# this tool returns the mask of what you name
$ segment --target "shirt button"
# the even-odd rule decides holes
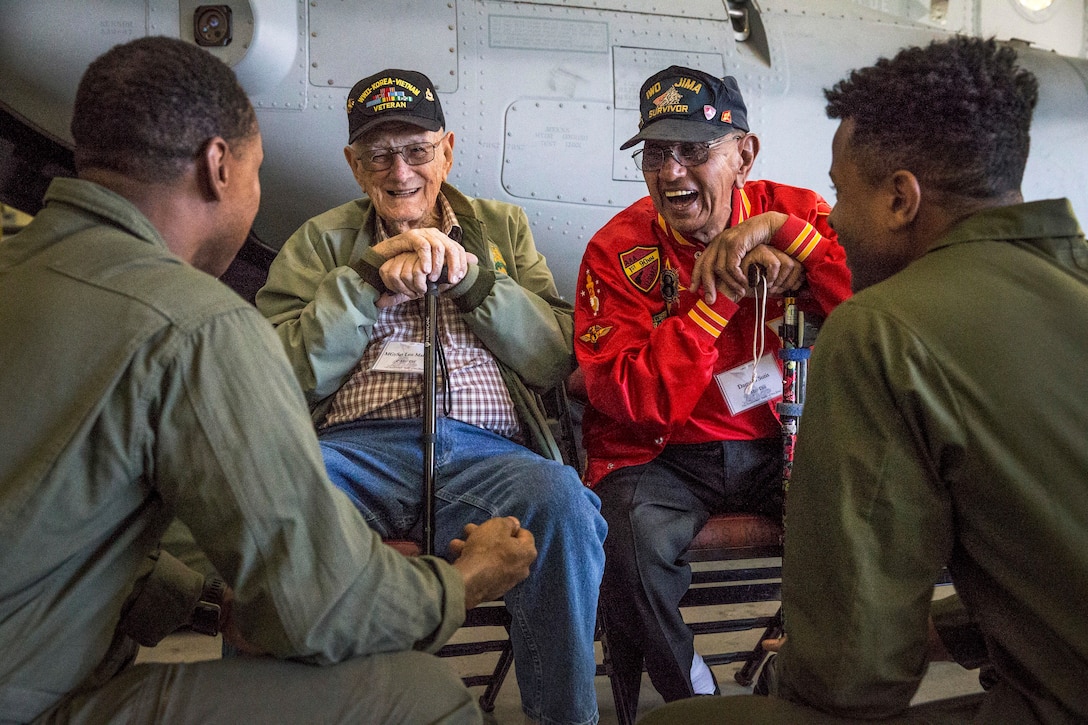
[[[614,469],[615,465],[614,463],[608,463],[606,467],[610,470],[613,469]]]
[[[654,440],[654,443],[658,445],[662,445],[664,441],[663,437],[659,437]]]

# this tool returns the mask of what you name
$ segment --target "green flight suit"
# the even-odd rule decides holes
[[[406,559],[380,542],[345,496],[328,482],[305,401],[278,339],[258,311],[216,280],[173,256],[152,224],[126,199],[85,180],[56,179],[46,195],[46,206],[25,230],[0,245],[0,442],[0,645],[0,722],[27,722],[49,709],[44,721],[91,721],[107,712],[139,720],[205,722],[243,713],[248,721],[318,722],[382,717],[473,722],[480,717],[470,695],[451,672],[432,657],[409,650],[435,651],[464,620],[463,581],[448,563],[432,557]],[[186,665],[137,665],[100,687],[94,672],[109,649],[124,601],[174,515],[191,529],[196,542],[235,590],[234,614],[246,639],[279,658],[241,658]]]
[[[891,719],[895,722],[1088,723],[1088,374],[1088,247],[1067,200],[1049,200],[982,211],[961,222],[903,271],[858,293],[829,315],[815,347],[789,498],[783,569],[783,605],[788,639],[776,661],[779,698],[741,698],[659,714],[654,723],[731,713],[715,722],[843,722],[839,718]],[[926,668],[926,633],[934,581],[947,565],[964,607],[981,632],[1000,682],[983,695],[907,710]],[[947,639],[955,653],[967,643]]]

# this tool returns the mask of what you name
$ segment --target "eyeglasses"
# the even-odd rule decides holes
[[[728,137],[723,137],[710,142],[682,142],[677,144],[663,145],[651,145],[647,144],[641,149],[635,152],[632,157],[640,170],[651,172],[660,170],[663,166],[667,157],[671,156],[680,166],[689,167],[703,165],[709,158],[709,149],[725,141],[740,140],[744,135]]]
[[[434,159],[436,147],[442,143],[448,134],[448,132],[435,142],[419,142],[397,147],[366,151],[356,157],[367,171],[382,171],[391,168],[394,162],[394,156],[400,156],[409,166],[416,166],[428,163]]]

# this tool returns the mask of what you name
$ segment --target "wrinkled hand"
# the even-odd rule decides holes
[[[462,575],[465,585],[466,609],[470,609],[483,602],[498,599],[511,588],[529,575],[529,569],[537,555],[534,536],[528,531],[521,528],[517,518],[510,516],[502,518],[492,518],[480,525],[470,524],[465,527],[464,538],[451,540],[450,553],[455,559],[452,564]]]
[[[783,635],[782,637],[770,639],[765,639],[761,641],[761,645],[764,650],[768,652],[779,652],[783,644],[786,642],[787,636]]]
[[[735,301],[743,297],[747,290],[746,270],[742,266],[742,262],[748,253],[761,244],[769,244],[773,236],[788,221],[788,216],[780,212],[765,212],[726,229],[709,243],[693,267],[689,291],[695,293],[702,289],[706,304],[713,304],[719,290]]]
[[[747,254],[741,262],[741,267],[746,276],[750,265],[754,263],[763,266],[767,280],[767,293],[772,294],[781,294],[799,288],[806,278],[803,264],[780,250],[766,245],[759,245]],[[739,298],[733,298],[731,294],[725,291],[735,303]],[[747,288],[747,293],[752,294],[752,288]],[[762,284],[759,291],[762,292]]]
[[[428,281],[436,281],[441,271],[441,265],[429,272],[423,261],[416,252],[402,252],[387,260],[379,269],[379,274],[388,291],[382,294],[376,303],[379,308],[392,306],[409,300],[421,298],[426,292]],[[456,244],[465,262],[463,271],[448,270],[449,282],[439,285],[439,290],[444,291],[464,278],[469,264],[476,264],[479,259]],[[444,257],[449,260],[449,254]]]
[[[383,281],[393,295],[405,295],[408,299],[425,295],[427,280],[436,281],[444,266],[447,270],[448,278],[451,284],[459,282],[467,273],[470,254],[459,244],[435,227],[412,229],[375,244],[372,249],[388,261],[379,269]]]

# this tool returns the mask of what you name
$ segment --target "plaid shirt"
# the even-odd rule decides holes
[[[372,369],[387,341],[422,343],[426,301],[422,298],[380,309],[366,350],[347,381],[336,394],[324,424],[325,427],[356,420],[399,419],[421,418],[423,382],[421,374],[379,371]],[[448,380],[441,369],[437,370],[440,401],[447,390],[451,401],[447,416],[511,438],[518,437],[519,425],[515,409],[494,357],[461,317],[454,304],[440,295],[438,299],[438,343],[445,356]],[[442,231],[459,241],[461,233],[455,214],[443,195],[439,195]],[[380,218],[378,222],[378,241],[386,240],[389,236]]]

